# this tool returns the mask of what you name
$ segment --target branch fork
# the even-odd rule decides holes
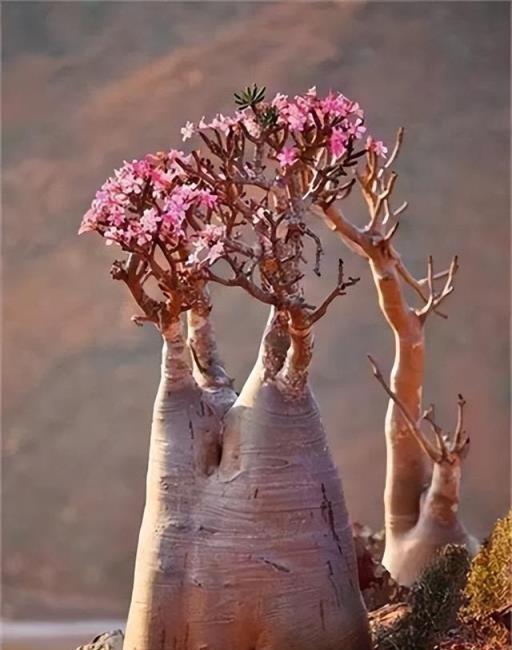
[[[407,202],[403,202],[397,209],[392,209],[390,204],[391,198],[398,176],[397,172],[389,171],[399,153],[405,135],[402,127],[398,132],[393,150],[388,159],[382,166],[378,168],[377,155],[371,151],[367,152],[366,168],[363,172],[355,172],[355,180],[359,186],[369,213],[369,221],[363,228],[359,228],[346,219],[342,212],[334,207],[331,202],[317,202],[323,210],[323,215],[329,227],[337,233],[343,241],[353,252],[374,262],[376,266],[382,265],[382,260],[392,260],[399,275],[405,283],[413,289],[423,302],[422,306],[414,311],[423,323],[431,311],[446,319],[446,315],[439,311],[438,307],[454,290],[454,277],[459,267],[457,255],[454,257],[448,270],[434,275],[432,258],[428,257],[427,270],[427,277],[418,281],[407,268],[400,255],[394,247],[392,241],[399,227],[398,216],[404,212],[407,207]],[[440,292],[436,292],[434,285],[436,280],[446,278],[445,284]]]
[[[422,414],[422,419],[428,422],[435,436],[436,446],[431,442],[421,429],[418,422],[413,418],[410,412],[400,398],[390,387],[385,380],[376,362],[371,355],[368,355],[373,374],[390,398],[396,405],[403,417],[410,433],[416,440],[425,453],[429,456],[434,463],[439,464],[445,463],[453,464],[465,458],[469,449],[470,440],[463,426],[465,401],[462,395],[458,394],[458,414],[456,427],[453,435],[445,434],[442,428],[437,423],[435,419],[435,408],[433,404]]]

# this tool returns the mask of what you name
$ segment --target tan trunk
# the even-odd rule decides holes
[[[382,196],[389,198],[389,194],[376,180],[377,176],[369,168],[370,180],[363,178],[363,194],[370,208],[371,222],[365,229],[359,229],[353,225],[333,206],[325,208],[324,213],[327,223],[350,249],[368,260],[377,293],[380,308],[394,335],[395,357],[388,388],[396,399],[390,399],[385,420],[386,453],[387,459],[384,504],[386,538],[383,564],[399,583],[409,585],[416,580],[437,551],[447,543],[466,544],[471,554],[478,544],[465,530],[457,516],[460,481],[460,458],[457,452],[433,463],[419,441],[423,435],[416,429],[421,416],[422,389],[424,378],[425,341],[424,328],[425,318],[454,289],[451,283],[457,267],[455,258],[448,273],[440,274],[447,279],[444,289],[436,294],[433,285],[432,260],[429,258],[429,296],[426,305],[420,310],[411,309],[403,293],[404,281],[423,294],[420,283],[413,279],[390,242],[396,227],[386,234],[376,206],[381,204]],[[415,436],[411,431],[403,410],[414,424]],[[394,181],[386,180],[387,187],[392,188]],[[399,149],[395,149],[390,158],[391,163]]]
[[[207,290],[203,289],[204,301],[190,309],[187,313],[188,331],[187,344],[192,353],[193,363],[193,375],[198,385],[208,393],[209,401],[221,417],[231,406],[236,398],[232,380],[226,373],[217,348],[215,333],[209,314],[211,309],[210,299]]]
[[[465,530],[458,517],[458,510],[461,471],[459,458],[434,464],[411,433],[404,417],[394,400],[389,400],[385,423],[387,461],[384,499],[386,539],[383,564],[400,584],[411,585],[440,548],[449,543],[466,545],[470,553],[475,553],[478,544]],[[370,264],[382,311],[393,332],[395,344],[395,359],[390,379],[390,387],[416,423],[421,418],[425,347],[424,322],[407,304],[403,296],[395,260],[376,255]]]
[[[173,638],[184,639],[188,610],[188,582],[189,570],[187,564],[191,541],[198,534],[193,512],[209,475],[217,468],[220,451],[220,433],[221,423],[205,394],[197,385],[190,372],[188,354],[179,323],[173,325],[165,335],[162,364],[162,376],[154,407],[147,477],[146,503],[138,543],[132,600],[129,613],[124,645],[124,649],[169,649],[175,647]]]
[[[232,409],[237,415],[237,426],[225,432],[228,448],[236,449],[235,457],[224,457],[217,475],[213,476],[200,506],[205,537],[194,545],[197,550],[194,566],[197,602],[197,622],[190,631],[193,648],[207,647],[213,650],[302,650],[369,649],[366,616],[359,591],[350,526],[339,479],[328,450],[317,407],[308,389],[299,400],[289,401],[273,382],[264,382],[250,407],[237,403]],[[240,445],[229,446],[229,436],[236,436]]]
[[[306,386],[299,396],[285,393],[272,379],[283,365],[289,337],[271,316],[255,367],[241,394],[225,418],[222,459],[216,472],[195,470],[191,447],[182,480],[191,477],[183,501],[172,497],[170,491],[155,490],[147,507],[139,551],[133,600],[124,650],[370,650],[366,613],[359,592],[350,526],[337,473],[330,456],[316,403]],[[188,410],[177,395],[172,401],[178,406],[164,433],[169,437],[183,435],[195,410],[189,403]],[[177,532],[171,524],[173,508],[180,507],[184,524]],[[197,388],[185,388],[193,405]],[[150,471],[148,482],[158,482],[156,474]],[[175,485],[176,494],[182,492],[182,485]],[[203,434],[209,429],[201,419]]]
[[[370,263],[374,280],[378,293],[380,306],[393,332],[395,347],[395,357],[390,379],[391,389],[398,394],[408,410],[417,421],[420,417],[424,368],[424,335],[422,326],[417,316],[405,303],[401,290],[397,272],[392,260],[379,259]],[[400,532],[408,529],[415,524],[419,516],[420,496],[428,483],[431,470],[429,459],[409,431],[403,416],[393,401],[389,401],[385,421],[386,451],[386,481],[384,494],[386,533]]]

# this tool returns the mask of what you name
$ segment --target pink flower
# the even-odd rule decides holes
[[[280,112],[286,110],[288,106],[288,97],[289,96],[278,93],[274,98],[270,104]]]
[[[307,122],[310,110],[318,107],[319,101],[317,95],[316,87],[312,86],[304,95],[298,95],[294,97],[296,105],[305,117]]]
[[[114,227],[106,229],[103,235],[105,239],[105,243],[108,247],[114,243],[118,243],[122,238],[123,232]]]
[[[172,184],[175,178],[175,175],[172,170],[166,171],[159,169],[155,169],[152,173],[152,177],[154,189],[157,195],[161,192],[167,190]]]
[[[152,239],[153,239],[151,234],[143,231],[142,231],[138,233],[137,238],[137,243],[139,246],[143,246],[148,243],[152,241]]]
[[[218,196],[215,194],[207,190],[200,190],[197,197],[200,205],[203,205],[209,209],[213,209],[216,205],[218,201]]]
[[[91,232],[97,229],[97,218],[96,213],[91,207],[86,213],[83,218],[78,231],[79,235],[87,232]]]
[[[188,257],[187,264],[191,265],[205,263],[211,264],[221,257],[224,253],[224,242],[222,241],[225,236],[226,231],[225,226],[221,225],[207,224],[204,228],[195,238],[192,242],[192,251]],[[200,255],[206,251],[206,255]]]
[[[191,138],[195,132],[195,127],[193,123],[189,121],[187,121],[185,125],[181,130],[182,140],[185,141]]]
[[[189,164],[192,159],[192,155],[186,155],[182,150],[170,149],[166,156],[168,162],[174,165],[173,169],[182,169],[175,163],[179,160],[185,164]]]
[[[144,159],[145,160],[133,160],[132,165],[133,173],[138,176],[143,177],[147,176],[151,170],[151,165],[148,160]]]
[[[284,168],[286,168],[292,165],[297,161],[298,157],[298,153],[295,147],[284,147],[278,155],[277,153],[277,159],[280,165]]]
[[[289,104],[284,117],[289,126],[292,131],[302,131],[302,130],[306,124],[308,116],[308,107],[306,106],[301,107],[296,104]]]
[[[189,202],[184,200],[183,197],[178,194],[169,196],[165,198],[162,209],[162,219],[166,227],[166,229],[174,231],[179,231],[186,216],[186,212],[189,207]]]
[[[346,133],[343,129],[333,129],[329,142],[329,147],[332,154],[334,156],[337,158],[341,157],[346,151],[346,144],[348,140],[348,137]]]
[[[347,114],[349,101],[341,93],[335,94],[331,91],[324,99],[320,101],[320,107],[324,114],[328,114],[333,117],[343,117]]]
[[[385,158],[389,149],[384,145],[382,141],[378,141],[374,140],[370,135],[366,142],[366,147],[368,151],[373,151],[378,156]]]
[[[222,114],[217,114],[213,120],[210,125],[211,128],[217,128],[225,134],[227,134],[234,123],[237,123],[232,118],[223,116]]]
[[[360,106],[359,103],[355,102],[349,102],[348,111],[351,114],[355,115],[363,120],[364,116],[364,112]]]
[[[219,241],[210,247],[205,259],[209,264],[212,264],[224,254],[225,250],[224,243]]]
[[[161,220],[161,218],[155,208],[150,208],[145,210],[140,220],[140,224],[143,230],[149,233],[153,233],[157,230],[158,224]]]
[[[226,233],[226,229],[224,225],[207,224],[203,229],[200,235],[200,239],[210,245],[217,242],[224,237]]]
[[[134,160],[131,164],[125,161],[122,167],[114,172],[114,177],[119,187],[120,191],[126,195],[133,194],[140,194],[145,181],[144,177],[139,175],[137,165],[138,161]]]
[[[348,123],[347,130],[348,134],[353,136],[357,139],[362,138],[367,129],[363,124],[362,120],[358,118],[355,123]]]
[[[111,206],[109,211],[106,216],[109,223],[114,226],[118,227],[123,225],[126,221],[126,218],[124,208],[115,204]]]

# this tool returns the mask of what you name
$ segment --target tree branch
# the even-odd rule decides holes
[[[438,452],[424,435],[411,415],[407,408],[398,396],[389,386],[386,382],[374,359],[369,355],[367,355],[372,369],[373,374],[390,398],[396,405],[401,413],[411,434],[416,440],[425,453],[436,462],[439,462],[441,459]]]

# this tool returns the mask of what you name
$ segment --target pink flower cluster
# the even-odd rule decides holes
[[[201,166],[204,160],[174,149],[166,153],[148,154],[142,159],[124,163],[100,188],[82,221],[79,232],[97,231],[109,244],[116,243],[126,251],[152,253],[156,244],[173,248],[181,243],[188,252],[187,264],[200,266],[209,265],[226,255],[232,245],[227,238],[225,226],[214,224],[216,218],[220,224],[225,217],[219,205],[226,201],[223,182],[227,180],[226,168],[219,167],[212,181],[210,167],[193,171],[189,168],[194,162]],[[382,142],[367,134],[363,111],[357,102],[353,102],[340,93],[329,92],[325,97],[319,97],[315,87],[291,99],[279,93],[269,102],[259,101],[251,107],[236,111],[233,117],[218,114],[208,123],[203,116],[198,125],[188,121],[181,131],[184,140],[189,140],[196,132],[204,135],[207,130],[215,130],[214,141],[222,143],[220,137],[238,131],[249,135],[249,139],[265,136],[264,155],[277,162],[282,176],[287,177],[304,164],[311,164],[311,155],[305,155],[309,146],[324,147],[328,153],[326,165],[344,165],[344,156],[354,151],[356,142],[360,142],[360,147],[385,158],[387,149]],[[252,224],[260,239],[265,239],[262,223],[264,211],[255,208]],[[242,169],[252,171],[246,160],[247,166]]]
[[[187,212],[190,208],[211,210],[215,207],[218,197],[212,192],[189,182],[178,162],[189,163],[189,158],[179,151],[173,150],[166,154],[148,155],[142,160],[125,161],[122,167],[114,172],[97,192],[90,208],[84,216],[78,234],[90,231],[98,231],[106,240],[107,245],[116,243],[128,250],[147,246],[158,236],[161,241],[175,243],[186,236],[184,224]]]
[[[371,136],[369,136],[366,143],[366,147],[368,151],[372,151],[378,156],[385,158],[389,149],[384,145],[382,141],[378,141],[374,140]]]
[[[270,104],[278,111],[278,122],[287,125],[292,133],[299,133],[319,123],[329,134],[329,150],[334,158],[340,158],[347,150],[350,140],[361,140],[367,130],[364,124],[364,112],[358,103],[350,100],[340,93],[329,92],[327,96],[321,98],[317,96],[316,88],[312,87],[305,95],[295,97],[290,101],[286,95],[277,94]]]
[[[182,140],[185,141],[191,138],[195,133],[211,129],[219,129],[222,133],[227,134],[231,128],[242,122],[250,121],[251,117],[246,111],[237,111],[234,116],[225,116],[222,114],[217,114],[210,122],[206,122],[204,115],[197,125],[190,121],[189,120],[181,130]]]
[[[273,108],[276,112],[277,124],[288,129],[292,136],[303,133],[311,127],[320,125],[327,134],[329,151],[335,159],[341,158],[346,152],[351,142],[362,140],[367,131],[364,121],[364,112],[360,105],[342,94],[331,91],[324,97],[319,97],[314,86],[302,95],[296,95],[292,100],[286,95],[278,93],[269,103],[261,103],[260,108]],[[183,140],[187,140],[195,133],[213,129],[225,135],[242,124],[250,135],[256,138],[260,136],[262,128],[258,122],[258,118],[250,108],[235,112],[235,116],[216,115],[209,123],[203,117],[197,125],[189,121],[182,129]],[[295,160],[291,159],[291,146],[282,150],[277,156],[278,163],[284,168],[291,166]],[[372,149],[380,156],[385,156],[386,148],[382,142],[369,137]]]

